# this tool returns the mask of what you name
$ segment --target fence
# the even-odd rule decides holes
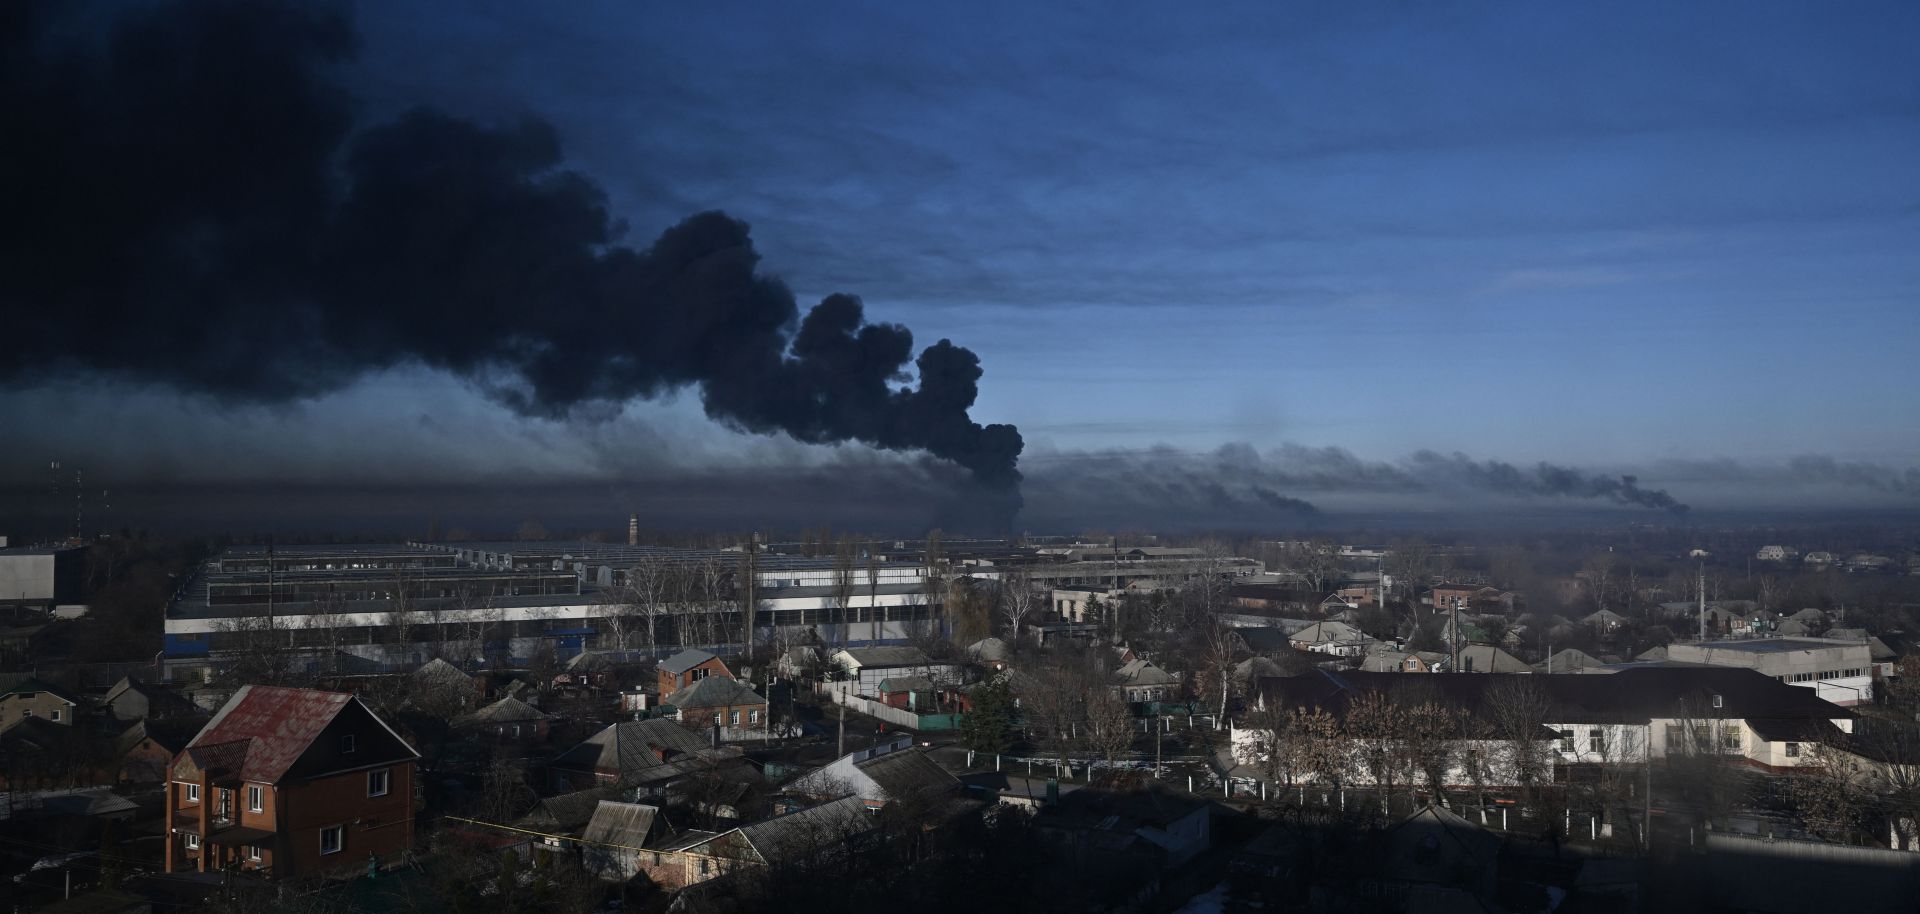
[[[954,713],[921,715],[853,694],[847,687],[848,683],[826,683],[818,690],[833,701],[859,713],[874,717],[891,724],[919,731],[934,731],[953,730],[958,728],[963,715]]]

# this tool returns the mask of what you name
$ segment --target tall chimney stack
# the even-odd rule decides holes
[[[629,518],[628,535],[627,542],[629,546],[637,546],[638,542],[638,524],[637,513],[632,513]]]

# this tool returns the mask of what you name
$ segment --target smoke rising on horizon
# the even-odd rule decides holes
[[[697,386],[708,416],[735,428],[816,443],[858,441],[889,450],[922,450],[964,467],[1006,517],[1018,507],[1020,435],[1012,425],[980,425],[969,417],[982,371],[975,354],[944,339],[917,352],[905,326],[867,322],[858,298],[833,294],[804,314],[782,282],[760,272],[747,224],[714,211],[691,216],[642,249],[618,244],[623,229],[595,182],[566,168],[555,129],[538,119],[493,126],[418,108],[390,122],[363,126],[331,71],[353,59],[357,37],[348,15],[331,6],[234,3],[165,4],[119,11],[101,36],[80,20],[100,11],[29,1],[0,8],[0,101],[9,141],[0,146],[8,213],[0,223],[0,306],[26,318],[12,329],[16,348],[37,358],[0,361],[0,386],[30,386],[58,375],[110,378],[238,403],[281,404],[332,393],[377,370],[417,363],[464,378],[522,416],[593,416],[632,400]]]
[[[1167,448],[1060,453],[1029,459],[1029,472],[1042,486],[1075,492],[1081,501],[1101,490],[1132,493],[1141,500],[1170,501],[1196,493],[1220,506],[1261,505],[1301,515],[1314,513],[1312,503],[1276,495],[1278,491],[1342,493],[1447,493],[1527,499],[1554,498],[1587,500],[1685,514],[1690,509],[1663,490],[1642,489],[1635,476],[1598,475],[1544,462],[1529,467],[1422,450],[1398,462],[1367,461],[1342,448],[1286,445],[1264,453],[1247,444],[1229,444],[1203,454]]]

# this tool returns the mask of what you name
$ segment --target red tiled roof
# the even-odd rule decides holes
[[[195,762],[238,767],[221,773],[249,781],[277,783],[354,696],[349,693],[250,685],[241,688],[189,744],[184,754]],[[234,744],[245,744],[244,754],[228,747]]]

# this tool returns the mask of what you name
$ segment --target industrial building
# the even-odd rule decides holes
[[[1668,661],[1750,668],[1782,682],[1814,689],[1820,697],[1838,705],[1857,705],[1873,701],[1872,650],[1867,642],[1798,637],[1741,639],[1669,644],[1667,651]]]
[[[924,552],[899,542],[849,560],[736,549],[687,549],[572,541],[233,546],[208,562],[186,582],[167,607],[162,662],[169,679],[207,678],[231,660],[269,650],[312,673],[410,669],[436,656],[471,667],[520,665],[549,649],[561,660],[592,649],[625,650],[660,657],[688,648],[738,652],[751,625],[754,643],[818,643],[843,646],[902,643],[920,627],[941,624],[937,606],[931,605]],[[1172,582],[1197,574],[1239,576],[1259,569],[1249,559],[1163,554],[1091,560],[1092,546],[1079,555],[1003,546],[943,554],[941,575],[995,581],[1016,563],[1035,587],[1082,581]]]
[[[435,656],[470,665],[506,666],[524,663],[548,646],[560,660],[590,649],[621,649],[666,654],[688,647],[738,649],[750,600],[756,641],[817,638],[826,643],[899,641],[911,626],[931,620],[922,568],[897,565],[848,573],[831,559],[567,542],[517,543],[237,546],[208,562],[171,601],[166,614],[163,662],[169,678],[209,677],[226,659],[269,646],[310,671],[407,669]]]
[[[86,550],[80,546],[63,546],[47,548],[7,548],[0,538],[0,607],[21,610],[32,609],[51,616],[62,607],[78,607],[84,597]]]

